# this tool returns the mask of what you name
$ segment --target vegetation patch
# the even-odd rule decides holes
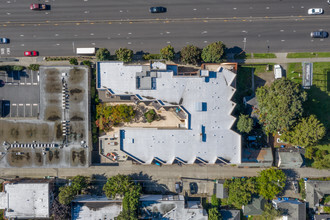
[[[326,57],[330,57],[330,52],[305,52],[301,53],[289,53],[287,54],[287,58],[311,58]]]

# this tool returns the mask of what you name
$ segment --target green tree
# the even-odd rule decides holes
[[[284,133],[281,137],[284,140],[292,144],[296,145],[305,146],[305,147],[309,146],[314,145],[325,136],[326,132],[326,130],[323,124],[317,119],[315,115],[312,115],[306,118],[302,118],[293,129],[289,131]]]
[[[70,58],[69,63],[72,65],[78,65],[78,62],[76,58]]]
[[[262,216],[264,220],[274,220],[280,217],[282,213],[281,212],[280,210],[276,210],[272,205],[271,203],[266,203],[264,207],[264,210]]]
[[[30,64],[28,67],[28,69],[34,71],[38,71],[40,67],[40,65],[38,64]]]
[[[327,157],[320,159],[316,161],[314,161],[314,163],[312,164],[312,168],[313,167],[317,169],[330,169],[330,155],[327,156]]]
[[[75,190],[74,191],[72,187],[68,186],[62,186],[64,187],[60,187],[59,192],[60,190],[58,197],[59,201],[61,204],[66,205],[70,204],[72,200],[73,200],[76,195],[76,191]]]
[[[174,49],[171,45],[167,45],[167,46],[161,49],[160,51],[161,59],[169,60],[170,61],[174,59],[175,53]]]
[[[278,169],[270,168],[271,169],[262,170],[259,174],[257,178],[258,183],[260,192],[259,193],[266,199],[267,199],[271,200],[272,199],[284,189],[286,179],[286,175],[285,174],[282,170]]]
[[[228,204],[233,206],[238,209],[241,209],[242,205],[246,205],[247,203],[251,201],[252,195],[253,194],[258,192],[258,186],[256,183],[256,179],[257,178],[254,177],[250,178],[236,178],[232,180],[226,180],[225,183],[225,187],[228,188],[228,195],[227,202]]]
[[[214,207],[212,208],[210,208],[208,212],[208,219],[211,220],[221,220],[222,218],[220,213],[218,209],[219,208]]]
[[[216,207],[219,208],[220,206],[220,202],[221,204],[220,199],[217,198],[215,194],[213,194],[211,198],[211,203],[212,207]]]
[[[157,119],[158,116],[157,116],[156,112],[152,109],[151,109],[144,114],[144,115],[148,123],[150,123]]]
[[[108,49],[104,48],[101,48],[97,50],[96,55],[96,59],[99,61],[103,61],[110,60],[110,53]]]
[[[14,65],[12,68],[13,71],[21,71],[25,69],[25,67],[24,66]]]
[[[196,46],[192,45],[188,45],[182,48],[180,53],[181,57],[181,61],[188,64],[192,64],[196,65],[196,64],[200,63],[201,59],[201,56],[202,50]]]
[[[76,175],[78,176],[76,176],[72,179],[72,183],[71,186],[74,191],[78,193],[82,190],[87,188],[89,184],[89,180],[88,177],[84,176]]]
[[[116,56],[118,60],[125,62],[129,62],[132,61],[133,55],[133,51],[129,49],[125,48],[119,48],[119,49],[115,51]]]
[[[295,123],[298,118],[302,116],[303,110],[302,104],[306,99],[306,92],[302,90],[301,86],[299,84],[295,83],[290,80],[284,78],[275,81],[270,87],[268,86],[259,87],[256,92],[256,97],[258,102],[259,110],[258,108],[259,120],[263,126],[267,134],[268,133],[274,133],[277,131],[285,132]]]
[[[220,41],[218,41],[210,44],[204,48],[203,48],[201,56],[204,62],[213,63],[220,63],[224,55],[225,45]]]
[[[91,67],[92,64],[91,61],[87,60],[84,60],[83,59],[82,64],[86,66]]]
[[[129,190],[133,185],[133,183],[131,177],[124,175],[119,174],[115,176],[109,178],[103,188],[104,191],[106,196],[113,199],[117,196],[124,196],[126,192],[130,191]]]
[[[323,211],[326,213],[330,213],[330,207],[328,206],[323,206]]]
[[[237,128],[240,132],[249,133],[252,131],[253,127],[253,120],[251,117],[250,119],[248,115],[244,115],[242,113],[239,117],[238,123],[237,124]]]

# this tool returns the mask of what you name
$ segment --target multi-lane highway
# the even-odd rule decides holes
[[[140,1],[128,0],[124,1],[96,0],[63,0],[41,1],[37,2],[51,5],[51,10],[45,11],[31,11],[29,7],[30,1],[24,0],[10,0],[1,2],[0,13],[0,37],[8,37],[12,41],[7,45],[1,45],[0,55],[4,57],[9,56],[22,56],[24,50],[38,50],[41,56],[56,55],[73,55],[75,47],[106,47],[113,51],[120,47],[128,47],[135,51],[158,52],[160,48],[171,43],[177,50],[187,44],[194,44],[202,47],[211,42],[221,40],[230,48],[235,46],[243,48],[250,52],[328,51],[330,48],[329,39],[314,39],[310,38],[310,32],[322,29],[330,32],[330,7],[325,0],[293,0],[289,1],[275,0],[207,0],[203,1],[191,0],[178,0]],[[325,14],[316,16],[307,15],[307,9],[314,7],[320,7],[325,10]],[[162,6],[167,7],[167,13],[159,14],[152,14],[148,11],[151,6]]]

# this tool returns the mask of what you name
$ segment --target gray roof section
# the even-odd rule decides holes
[[[154,219],[173,219],[182,220],[186,219],[207,220],[208,218],[207,213],[202,207],[199,201],[187,201],[187,206],[185,206],[185,201],[183,195],[143,195],[140,197],[140,201],[141,219],[150,219],[151,216]]]
[[[323,198],[325,194],[330,194],[330,181],[323,181],[313,180],[309,180],[305,182],[306,192],[306,200],[309,204],[309,207],[312,208],[316,206],[319,206],[319,200]]]
[[[260,197],[253,197],[251,202],[248,205],[244,206],[243,207],[243,211],[244,215],[262,215],[266,201],[263,197],[259,196]]]
[[[219,182],[215,184],[216,186],[216,197],[221,199],[226,198],[228,198],[228,189],[224,187],[224,182]]]
[[[222,219],[223,220],[240,220],[240,210],[220,210],[221,215]]]
[[[300,153],[301,152],[282,152],[278,150],[276,151],[278,160],[277,166],[280,168],[290,168],[288,169],[295,168],[299,168],[301,167],[303,163],[303,159]]]
[[[278,209],[280,209],[282,212],[282,216],[287,216],[287,219],[290,220],[295,220],[306,219],[306,203],[301,202],[298,200],[286,200],[288,201],[282,200],[273,200],[273,204],[275,204],[275,208]]]
[[[193,163],[199,157],[211,164],[216,162],[217,157],[221,157],[233,163],[238,164],[241,162],[241,139],[240,135],[234,132],[231,128],[236,119],[231,114],[235,106],[231,99],[236,89],[230,86],[236,77],[236,74],[224,68],[219,68],[219,72],[212,72],[208,78],[192,76],[174,76],[173,70],[157,71],[157,78],[155,78],[155,89],[149,90],[140,90],[136,89],[136,81],[135,74],[142,71],[143,65],[126,65],[122,62],[98,62],[98,88],[109,88],[116,94],[137,94],[142,97],[153,97],[166,103],[180,103],[187,111],[190,115],[189,120],[189,129],[161,129],[135,128],[124,128],[125,134],[123,141],[122,150],[144,162],[147,164],[152,163],[153,159],[157,157],[169,165],[174,161],[175,157],[179,157],[188,163]],[[205,103],[206,111],[197,112],[195,102],[201,102]],[[205,127],[205,133],[206,141],[202,142],[200,136],[201,125]],[[128,140],[134,139],[134,143]]]
[[[72,206],[72,220],[80,220],[103,219],[113,219],[118,216],[122,209],[122,201],[120,200],[110,200],[105,196],[80,196],[73,201]]]
[[[322,214],[324,215],[320,214],[322,215],[314,215],[314,219],[317,220],[330,220],[330,214]]]

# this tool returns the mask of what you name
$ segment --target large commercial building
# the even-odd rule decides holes
[[[226,163],[241,164],[241,136],[231,129],[236,119],[231,114],[236,104],[231,100],[236,90],[235,84],[237,64],[203,64],[200,69],[193,68],[187,69],[173,65],[168,65],[164,62],[159,61],[151,62],[147,65],[126,65],[121,61],[97,62],[97,85],[102,101],[111,104],[123,103],[134,106],[137,111],[153,109],[162,118],[157,122],[149,123],[145,122],[127,123],[121,127],[114,127],[113,131],[100,138],[100,152],[103,157],[112,156],[117,160],[131,158],[142,164],[158,163],[163,164],[181,163],[186,164],[200,163],[205,164]]]

